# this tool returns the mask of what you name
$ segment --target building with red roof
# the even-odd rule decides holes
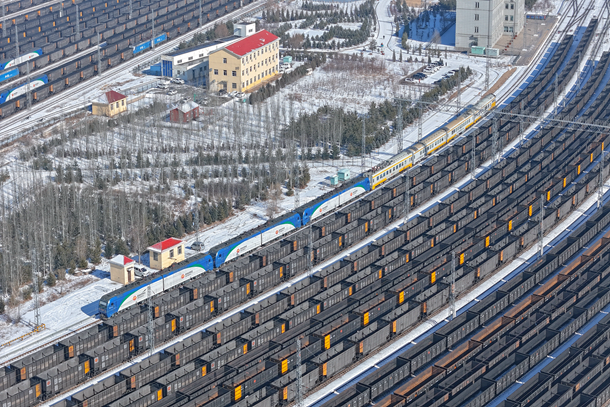
[[[125,285],[130,283],[134,281],[135,279],[134,271],[135,261],[126,256],[122,255],[118,255],[109,260],[110,268],[111,280],[118,282]]]
[[[95,101],[92,102],[92,113],[95,115],[101,115],[105,116],[112,117],[123,112],[127,110],[127,97],[124,95],[112,90],[106,92],[99,98]]]
[[[150,256],[150,264],[151,268],[161,270],[169,267],[173,264],[185,260],[184,243],[181,239],[169,238],[150,247],[148,249]]]
[[[273,80],[279,73],[279,37],[265,30],[261,30],[226,47],[209,54],[209,81],[211,90],[218,90],[223,89],[229,92],[247,92],[266,82]]]

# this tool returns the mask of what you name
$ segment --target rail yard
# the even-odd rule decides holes
[[[592,3],[582,10],[574,0],[572,30],[549,48],[549,53],[519,92],[505,99],[492,93],[426,138],[342,187],[213,249],[102,297],[97,324],[0,366],[0,407],[54,406],[59,407],[124,407],[205,406],[276,407],[294,404],[329,407],[400,406],[605,406],[610,400],[610,205],[602,192],[610,167],[605,156],[610,140],[606,125],[610,116],[610,52],[601,52],[610,23],[609,6],[593,17]],[[24,27],[19,41],[24,61],[7,62],[0,80],[0,115],[4,118],[25,107],[24,60],[32,61],[33,104],[94,76],[100,64],[104,70],[241,6],[238,2],[133,2],[131,12],[123,0],[115,2],[73,2],[67,5],[26,2],[8,3],[5,12],[16,14],[9,27]],[[570,227],[550,248],[541,245],[538,256],[448,318],[438,321],[434,317],[542,241],[546,233],[580,210],[584,220]],[[431,322],[429,331],[378,364],[368,365],[370,357],[422,324]],[[313,400],[303,400],[359,364],[368,366],[366,372]],[[581,75],[585,55],[599,56],[586,75]],[[6,60],[15,44],[12,39],[0,47],[0,60]],[[600,203],[587,211],[580,208],[594,196]],[[79,52],[87,54],[67,62],[60,61]],[[528,119],[541,118],[533,130]],[[475,172],[486,161],[490,167]],[[200,6],[205,20],[199,24]]]

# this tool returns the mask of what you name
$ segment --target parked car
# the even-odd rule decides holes
[[[177,84],[184,84],[185,82],[184,80],[177,78],[175,78],[171,80],[172,83]]]
[[[204,250],[204,246],[203,242],[197,241],[196,241],[190,245],[192,250],[200,251],[200,252]]]
[[[149,271],[145,266],[141,265],[138,265],[134,266],[134,272],[135,276],[139,277],[143,277],[147,275]]]
[[[223,96],[227,94],[227,91],[224,89],[222,89],[218,91],[218,95],[221,96]]]
[[[177,91],[175,90],[171,90],[167,92],[167,95],[171,95],[169,96],[177,94]]]
[[[169,87],[163,83],[159,83],[157,87],[160,89],[166,89]]]

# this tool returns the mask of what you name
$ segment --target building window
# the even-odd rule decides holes
[[[475,8],[478,8],[476,9],[480,8],[480,3],[479,2],[475,2]]]
[[[157,252],[153,252],[153,257],[154,261],[158,261],[158,254]]]
[[[245,74],[243,69],[242,72],[242,76],[246,75]]]
[[[227,76],[227,70],[223,70],[224,77],[225,76]]]
[[[505,9],[508,9],[509,7],[509,5],[507,4],[505,4]]]
[[[475,19],[474,17],[475,21],[479,21],[479,14],[475,14]]]
[[[172,258],[174,258],[174,251],[172,248],[169,253],[169,257]]]
[[[479,29],[476,25],[474,28],[474,32],[477,33],[479,32]]]
[[[125,100],[120,101],[122,102],[122,106],[126,105],[125,104]]]
[[[182,246],[178,246],[177,251],[178,251],[178,255],[181,255],[182,253]]]
[[[232,89],[236,89],[237,88],[237,84],[236,83],[232,83]]]
[[[227,64],[225,63],[227,63],[227,58],[223,58],[223,63]]]
[[[508,17],[509,16],[505,15],[505,21],[508,21]]]
[[[217,75],[218,75],[218,69],[214,69],[214,74]]]
[[[193,60],[193,57],[189,57],[188,60]]]
[[[177,62],[178,64],[182,63],[182,60],[178,60]]]
[[[511,10],[514,9],[514,4],[511,4],[511,8],[510,6]]]
[[[510,17],[510,21],[514,21],[514,16],[511,15]]]
[[[232,76],[235,77],[237,76],[237,72],[236,71],[232,71]]]

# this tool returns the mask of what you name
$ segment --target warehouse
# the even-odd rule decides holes
[[[266,30],[262,30],[254,34],[224,48],[211,53],[209,59],[210,87],[232,91],[243,92],[251,90],[262,83],[269,80],[278,74],[279,52],[279,38]]]

